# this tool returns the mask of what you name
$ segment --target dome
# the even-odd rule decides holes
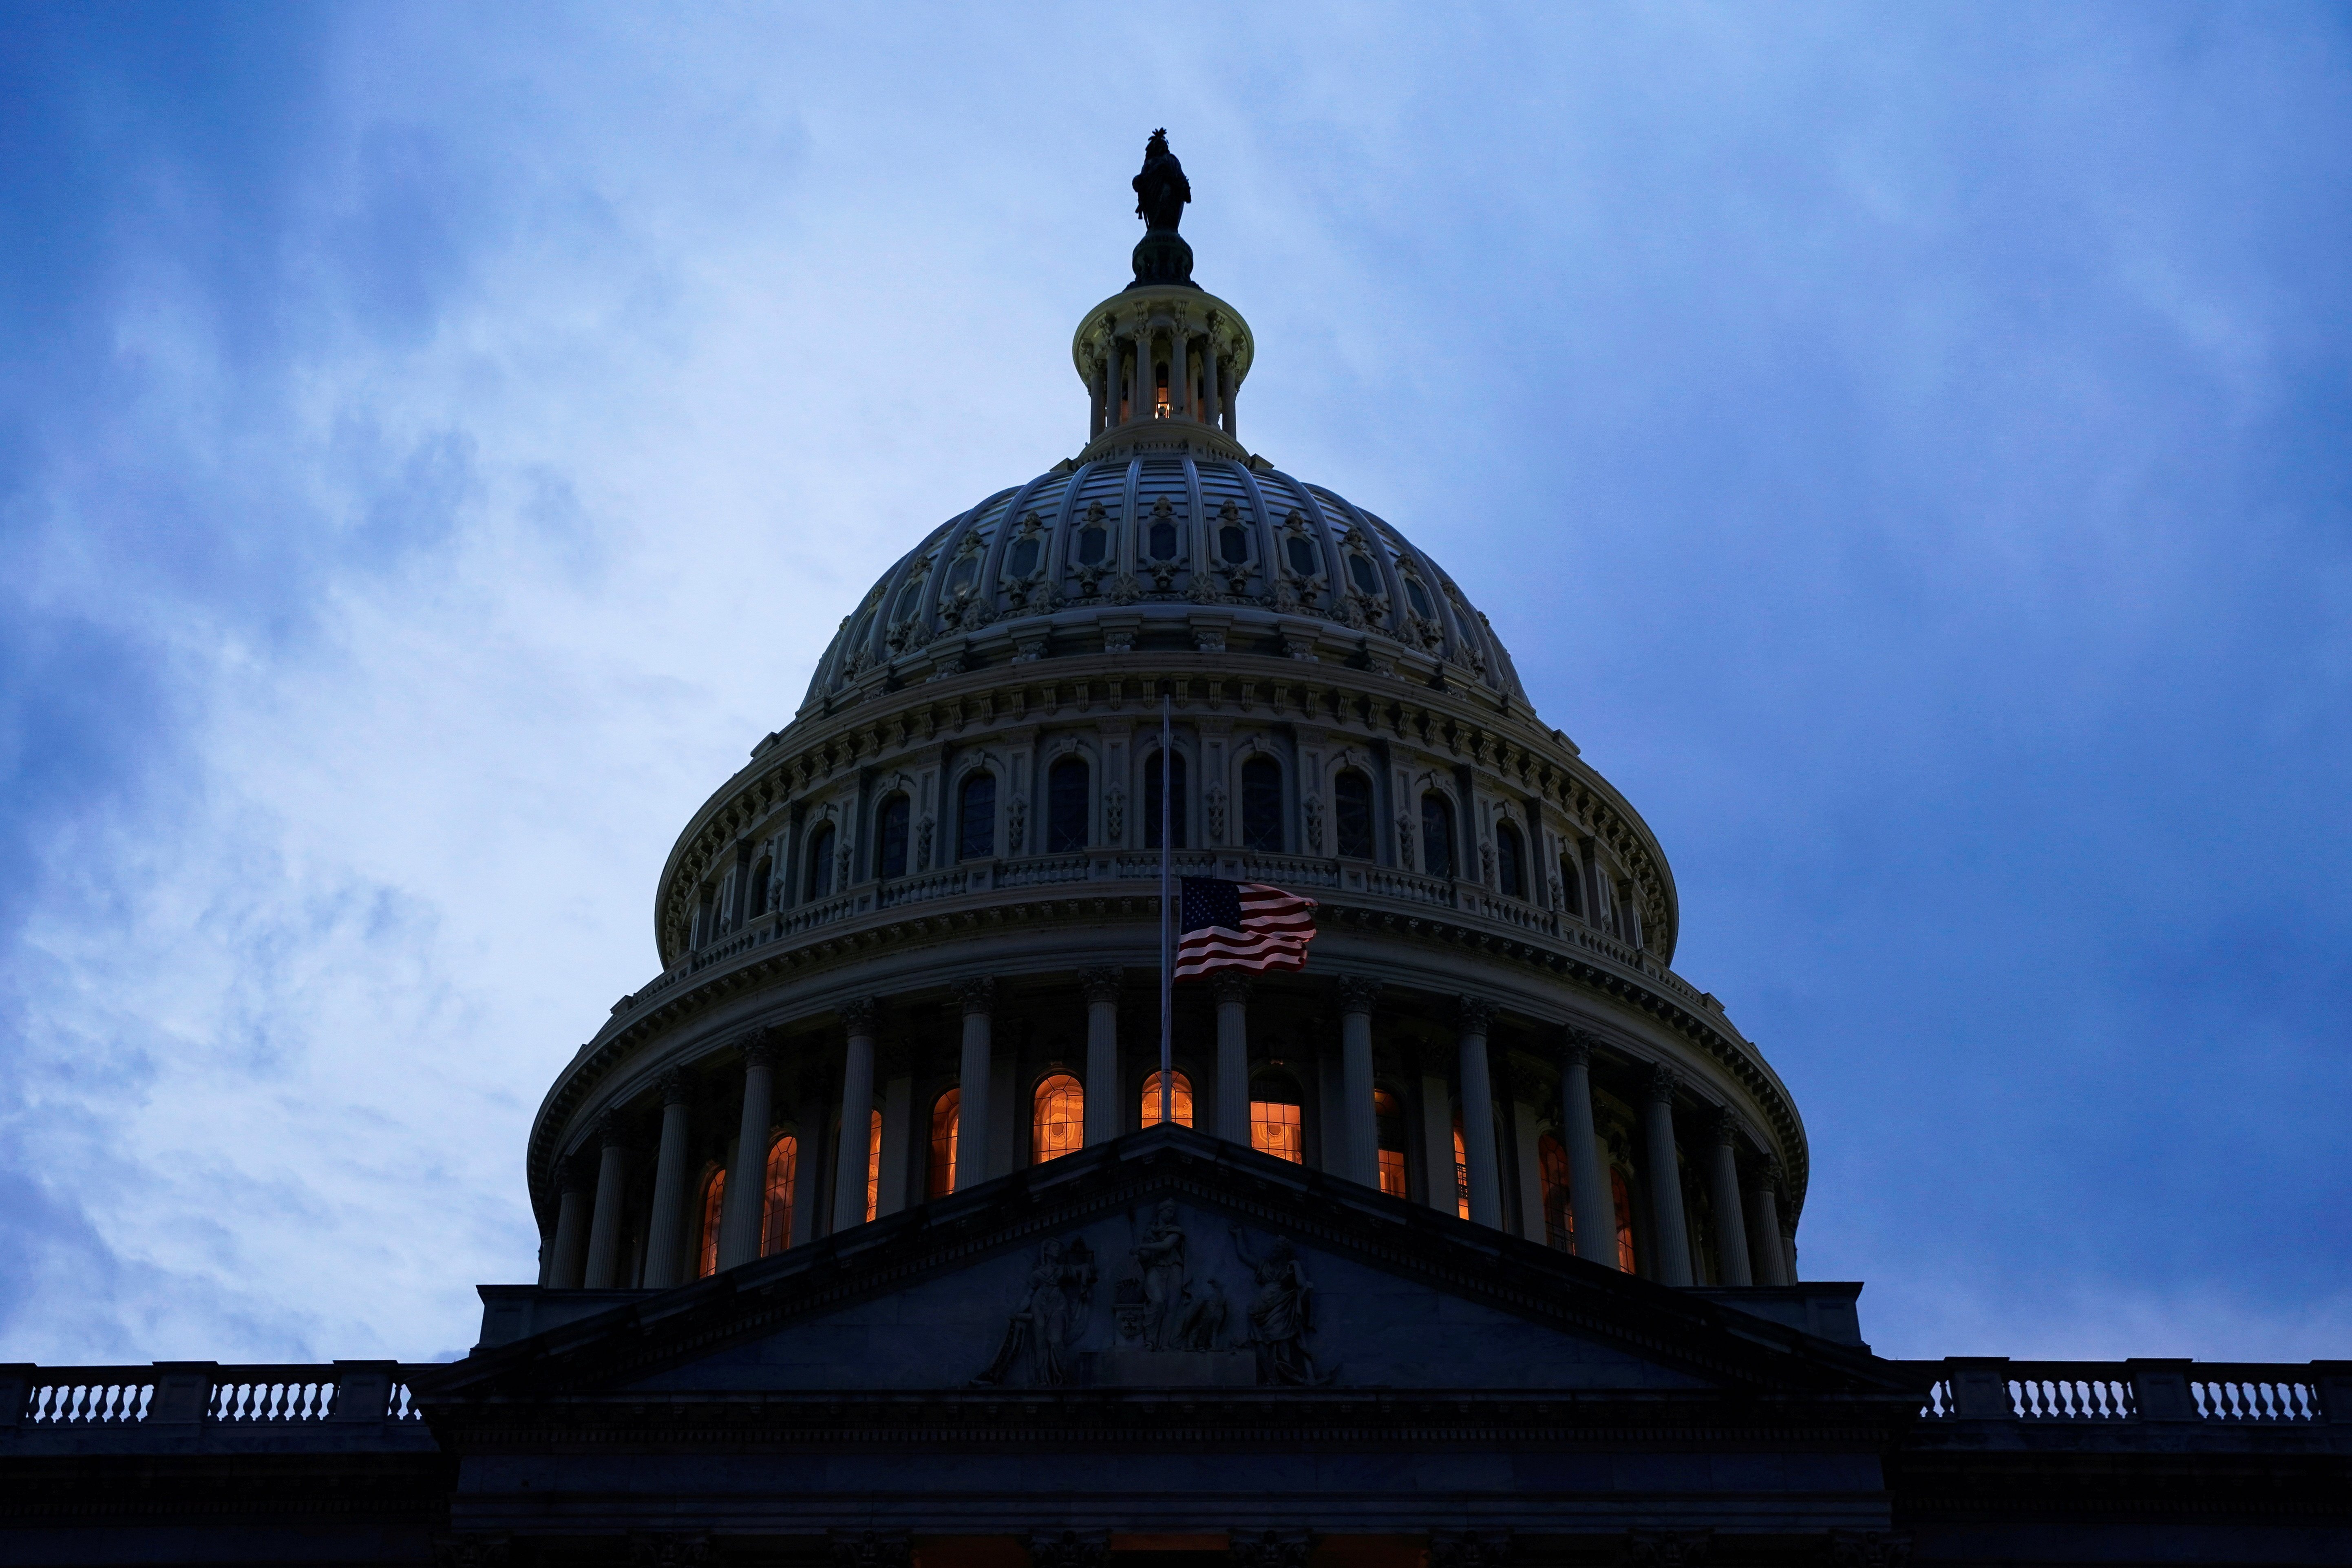
[[[1354,664],[1479,687],[1524,706],[1526,699],[1507,650],[1452,578],[1384,519],[1259,460],[1180,448],[1208,443],[1178,437],[1171,451],[1129,441],[996,493],[939,526],[866,593],[818,663],[803,712],[834,705],[870,683],[887,686],[947,666],[958,670],[1006,661],[1108,647],[1171,646],[1303,657],[1333,641]]]

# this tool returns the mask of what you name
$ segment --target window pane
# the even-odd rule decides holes
[[[1247,534],[1242,527],[1235,525],[1227,525],[1220,530],[1220,542],[1223,558],[1229,563],[1239,564],[1245,563],[1248,558]]]
[[[1581,920],[1585,911],[1580,869],[1572,857],[1563,856],[1560,862],[1561,883],[1568,912]]]
[[[1452,813],[1450,804],[1442,796],[1433,794],[1424,796],[1423,803],[1423,870],[1432,877],[1447,878],[1454,876]]]
[[[1161,760],[1157,752],[1146,762],[1145,794],[1145,847],[1160,847],[1161,800]],[[1188,847],[1186,811],[1186,769],[1183,755],[1171,752],[1167,755],[1171,786],[1172,847],[1183,848]]]
[[[877,875],[885,879],[905,876],[908,868],[910,804],[905,795],[896,795],[882,806],[877,841]]]
[[[1351,770],[1339,774],[1335,786],[1336,853],[1340,857],[1368,859],[1374,858],[1372,797],[1371,781],[1365,773]]]
[[[1034,1162],[1040,1163],[1077,1150],[1083,1145],[1083,1089],[1074,1077],[1059,1073],[1045,1079],[1037,1089],[1034,1104]]]
[[[1621,1271],[1630,1274],[1637,1273],[1630,1199],[1626,1184],[1622,1172],[1612,1170],[1612,1196],[1616,1220],[1618,1264]]]
[[[1458,1217],[1466,1220],[1471,1217],[1470,1193],[1463,1132],[1458,1120],[1453,1131],[1454,1161]]]
[[[876,1217],[878,1205],[878,1180],[880,1169],[882,1130],[882,1114],[877,1109],[871,1112],[868,1135],[869,1152],[865,1219],[870,1224]]]
[[[1370,562],[1363,555],[1350,552],[1346,558],[1351,579],[1359,591],[1367,595],[1377,595],[1381,591],[1377,574]]]
[[[769,1150],[765,1172],[761,1257],[785,1250],[790,1246],[797,1157],[797,1138],[787,1133],[775,1139]]]
[[[1279,765],[1266,757],[1255,757],[1244,765],[1242,783],[1242,825],[1244,847],[1269,853],[1281,853],[1284,847],[1281,777]]]
[[[1011,575],[1016,578],[1025,578],[1035,570],[1040,554],[1041,541],[1034,535],[1018,541],[1010,552],[1009,567]]]
[[[1152,559],[1164,561],[1173,559],[1177,552],[1177,528],[1171,521],[1158,521],[1149,529],[1150,552]]]
[[[1049,773],[1047,852],[1060,854],[1087,848],[1089,799],[1090,768],[1085,761],[1067,757],[1055,763]]]
[[[1506,896],[1522,899],[1525,895],[1520,834],[1514,826],[1505,824],[1498,826],[1496,833],[1499,889]]]
[[[1407,593],[1413,610],[1425,620],[1433,618],[1431,604],[1422,584],[1417,579],[1409,576],[1404,579]]]
[[[1547,1241],[1555,1249],[1572,1252],[1574,1248],[1574,1216],[1570,1199],[1568,1161],[1564,1147],[1554,1137],[1544,1133],[1537,1142]]]
[[[1079,531],[1077,557],[1080,563],[1086,565],[1099,564],[1105,558],[1107,551],[1107,531],[1099,526],[1091,526]]]
[[[995,782],[992,774],[981,773],[965,779],[961,790],[959,858],[985,858],[994,854],[994,824]]]
[[[1189,1129],[1194,1126],[1194,1104],[1192,1089],[1186,1075],[1180,1071],[1171,1074],[1170,1096],[1174,1122]],[[1160,1123],[1160,1074],[1155,1070],[1148,1079],[1141,1098],[1140,1125],[1148,1128]]]
[[[701,1210],[697,1277],[708,1277],[717,1272],[721,1215],[723,1208],[724,1168],[719,1168],[711,1172],[706,1182]]]
[[[1251,1102],[1251,1142],[1255,1150],[1297,1163],[1304,1163],[1300,1108],[1296,1104],[1255,1100]]]
[[[832,889],[834,830],[829,825],[819,826],[812,832],[807,841],[808,862],[805,878],[805,898],[813,900],[829,895]]]
[[[1318,569],[1317,553],[1311,542],[1304,537],[1295,535],[1286,540],[1286,552],[1292,570],[1300,576],[1310,577],[1316,574]]]
[[[929,1142],[930,1157],[927,1190],[928,1197],[936,1198],[947,1195],[953,1191],[959,1123],[960,1090],[952,1089],[946,1091],[936,1102],[932,1117]]]

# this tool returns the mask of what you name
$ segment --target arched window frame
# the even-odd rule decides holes
[[[1545,1130],[1537,1138],[1537,1158],[1546,1243],[1556,1250],[1573,1253],[1575,1247],[1574,1206],[1569,1160],[1565,1145],[1553,1130]]]
[[[959,862],[992,858],[996,855],[999,834],[998,817],[1003,804],[996,773],[985,765],[970,768],[958,777],[954,793],[956,858]],[[975,812],[971,800],[973,792],[984,785],[989,798],[985,808]]]
[[[1516,823],[1506,817],[1498,817],[1494,828],[1496,855],[1497,891],[1507,897],[1526,900],[1528,896],[1525,837]]]
[[[772,858],[762,854],[754,863],[751,873],[750,889],[746,902],[746,919],[756,919],[766,913],[771,895],[772,876]]]
[[[1339,766],[1332,774],[1331,797],[1333,801],[1333,852],[1336,857],[1370,860],[1378,860],[1379,817],[1378,795],[1374,779],[1368,770],[1349,764]],[[1361,781],[1363,813],[1360,837],[1350,836],[1348,808],[1342,792],[1349,780]]]
[[[1581,867],[1573,850],[1563,849],[1559,860],[1564,912],[1580,921],[1586,920],[1586,904]]]
[[[1298,1163],[1305,1163],[1305,1094],[1296,1076],[1282,1068],[1263,1069],[1252,1077],[1250,1084],[1251,1141],[1254,1150]],[[1276,1108],[1285,1109],[1291,1114],[1279,1119],[1262,1114]],[[1260,1090],[1269,1089],[1286,1096],[1280,1101],[1265,1098]]]
[[[1181,1068],[1172,1070],[1171,1109],[1176,1124],[1189,1128],[1195,1126],[1197,1108],[1192,1079]],[[1145,1128],[1160,1124],[1160,1072],[1156,1068],[1147,1078],[1138,1101],[1139,1127]]]
[[[1046,827],[1044,847],[1048,853],[1081,853],[1093,844],[1094,766],[1092,759],[1082,748],[1073,748],[1054,757],[1046,767]],[[1069,818],[1073,797],[1064,782],[1074,775],[1079,780],[1075,791],[1075,822]]]
[[[1407,1125],[1408,1097],[1386,1085],[1377,1085],[1374,1093],[1374,1118],[1379,1187],[1382,1193],[1401,1198],[1410,1198],[1409,1158],[1410,1134]]]
[[[1287,853],[1288,794],[1286,773],[1279,758],[1266,750],[1252,748],[1238,760],[1236,798],[1239,804],[1237,826],[1242,847],[1254,852],[1276,855]],[[1263,782],[1256,796],[1253,795],[1253,774],[1261,781],[1271,775],[1271,806],[1265,802]],[[1257,813],[1269,810],[1271,816],[1257,821]]]
[[[725,1166],[714,1163],[707,1167],[697,1188],[696,1278],[706,1278],[717,1272],[724,1207]]]
[[[893,790],[876,807],[875,819],[873,874],[877,879],[888,879],[906,876],[911,868],[912,841],[912,799],[905,790]]]
[[[960,1131],[960,1086],[950,1086],[934,1099],[929,1121],[927,1145],[926,1197],[935,1199],[948,1195],[955,1190],[955,1167]]]
[[[1174,849],[1182,850],[1191,847],[1194,769],[1186,747],[1181,740],[1168,752],[1174,764],[1172,770],[1175,798],[1171,817]],[[1145,849],[1158,849],[1160,826],[1159,805],[1161,749],[1155,734],[1143,756],[1143,774],[1135,796],[1142,815],[1140,840]]]
[[[762,1167],[762,1205],[761,1255],[766,1257],[787,1249],[791,1245],[795,1200],[797,1196],[799,1155],[797,1133],[790,1130],[772,1131]]]
[[[1459,876],[1459,814],[1450,795],[1442,789],[1427,788],[1421,795],[1418,820],[1420,837],[1419,847],[1422,873],[1434,878],[1450,879]],[[1443,865],[1437,864],[1440,857],[1432,851],[1443,847]]]
[[[820,817],[812,823],[804,839],[803,876],[803,902],[809,902],[832,896],[833,891],[835,850],[837,839],[836,828],[830,817]]]
[[[1031,1090],[1031,1162],[1036,1165],[1077,1151],[1084,1146],[1085,1088],[1076,1075],[1058,1068],[1042,1076]]]

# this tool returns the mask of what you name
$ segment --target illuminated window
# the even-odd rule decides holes
[[[876,1219],[878,1205],[878,1183],[880,1169],[883,1115],[878,1110],[871,1112],[868,1134],[869,1152],[865,1218],[869,1223]]]
[[[1154,405],[1154,417],[1168,418],[1171,412],[1169,380],[1169,367],[1164,363],[1160,363],[1155,368],[1156,388]]]
[[[1180,1071],[1172,1073],[1170,1092],[1173,1119],[1177,1125],[1190,1128],[1194,1125],[1193,1090],[1187,1076]],[[1147,1128],[1160,1123],[1160,1075],[1155,1071],[1147,1081],[1142,1094],[1140,1125]]]
[[[797,1139],[789,1133],[777,1136],[770,1144],[765,1169],[761,1257],[785,1250],[791,1243],[797,1158]]]
[[[1634,1247],[1631,1203],[1627,1185],[1622,1173],[1612,1169],[1612,1183],[1617,1230],[1618,1266],[1622,1271],[1630,1274],[1638,1273]]]
[[[698,1277],[709,1277],[717,1271],[725,1177],[724,1168],[712,1170],[707,1180],[700,1207],[700,1222],[697,1272]]]
[[[1408,1195],[1402,1104],[1393,1093],[1383,1089],[1375,1091],[1374,1101],[1378,1152],[1378,1174],[1380,1189],[1383,1194],[1402,1198]]]
[[[1470,1189],[1463,1130],[1457,1116],[1453,1131],[1454,1163],[1458,1216],[1465,1220],[1471,1216]]]
[[[950,1089],[937,1100],[931,1120],[929,1143],[930,1153],[927,1195],[936,1200],[953,1192],[958,1141],[960,1089]]]
[[[1574,1250],[1574,1219],[1570,1198],[1569,1163],[1564,1147],[1553,1137],[1546,1133],[1538,1139],[1538,1152],[1547,1243],[1555,1249],[1568,1251]]]
[[[1077,1079],[1066,1074],[1048,1076],[1038,1087],[1034,1099],[1034,1161],[1040,1163],[1080,1149],[1083,1143],[1083,1117],[1084,1091]]]
[[[1268,1078],[1253,1084],[1254,1096],[1250,1105],[1252,1147],[1257,1151],[1297,1163],[1304,1163],[1303,1132],[1300,1107],[1296,1090],[1278,1079]]]

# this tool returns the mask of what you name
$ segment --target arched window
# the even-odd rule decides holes
[[[1496,831],[1498,889],[1504,896],[1520,899],[1526,898],[1523,840],[1517,826],[1505,821],[1497,825]]]
[[[1090,786],[1090,768],[1084,759],[1071,755],[1055,762],[1047,773],[1047,853],[1082,852],[1087,846]]]
[[[1622,1272],[1633,1274],[1638,1272],[1634,1246],[1632,1208],[1628,1188],[1622,1171],[1612,1169],[1612,1184],[1617,1241],[1618,1266]]]
[[[1372,780],[1361,771],[1351,769],[1341,772],[1334,782],[1336,852],[1339,857],[1370,859],[1375,857]]]
[[[715,892],[707,887],[700,894],[689,944],[697,948],[706,944],[711,938],[714,921]]]
[[[1404,1120],[1401,1102],[1391,1091],[1376,1089],[1374,1102],[1378,1153],[1378,1179],[1381,1193],[1401,1198],[1408,1196],[1406,1162],[1404,1148]]]
[[[794,1134],[783,1133],[772,1140],[766,1159],[761,1255],[767,1256],[785,1250],[791,1244],[798,1142]]]
[[[1556,1250],[1574,1251],[1574,1216],[1571,1204],[1568,1158],[1563,1145],[1550,1134],[1541,1134],[1538,1141],[1538,1155],[1547,1243]]]
[[[992,773],[981,772],[969,775],[961,784],[959,798],[959,859],[985,858],[994,855],[996,783]]]
[[[763,857],[756,864],[752,872],[749,897],[747,902],[747,918],[756,918],[766,912],[771,876],[771,860]]]
[[[827,896],[832,892],[835,833],[831,824],[821,824],[812,831],[806,842],[807,861],[804,880],[804,899],[814,900]]]
[[[1303,1131],[1298,1090],[1284,1077],[1268,1074],[1253,1081],[1250,1108],[1252,1147],[1260,1152],[1297,1163],[1304,1163]]]
[[[1422,803],[1423,870],[1431,877],[1450,878],[1454,874],[1453,807],[1450,801],[1442,795],[1432,792],[1424,795]]]
[[[1084,1090],[1076,1079],[1067,1074],[1054,1074],[1039,1084],[1034,1096],[1034,1162],[1040,1163],[1073,1152],[1083,1146]]]
[[[908,795],[898,794],[887,798],[879,807],[877,819],[875,875],[882,879],[893,879],[905,876],[908,868],[910,804]]]
[[[1242,799],[1241,821],[1244,847],[1253,850],[1278,854],[1284,851],[1281,768],[1273,759],[1261,755],[1250,758],[1242,768],[1241,792]]]
[[[949,1089],[937,1100],[931,1116],[929,1143],[929,1158],[926,1189],[928,1197],[937,1199],[953,1192],[959,1124],[960,1089]]]
[[[1192,1087],[1185,1074],[1179,1071],[1171,1073],[1170,1090],[1171,1108],[1175,1124],[1188,1128],[1194,1127],[1194,1105]],[[1160,1074],[1155,1070],[1147,1080],[1140,1100],[1140,1126],[1149,1128],[1160,1122]]]
[[[1567,912],[1580,920],[1585,918],[1585,903],[1580,868],[1572,856],[1564,854],[1560,860],[1560,878]]]
[[[1471,1217],[1470,1189],[1463,1129],[1458,1114],[1453,1127],[1454,1170],[1457,1212],[1460,1218],[1466,1220]]]
[[[697,1278],[708,1277],[717,1273],[726,1173],[723,1167],[712,1169],[705,1182],[700,1207],[698,1251]]]
[[[1186,770],[1185,758],[1179,752],[1167,753],[1171,794],[1170,799],[1173,848],[1188,847]],[[1161,810],[1161,756],[1157,751],[1145,762],[1145,847],[1160,848]]]
[[[868,1133],[868,1166],[866,1184],[865,1219],[869,1224],[876,1218],[878,1209],[878,1189],[880,1170],[883,1120],[881,1111],[877,1109],[870,1112]]]

